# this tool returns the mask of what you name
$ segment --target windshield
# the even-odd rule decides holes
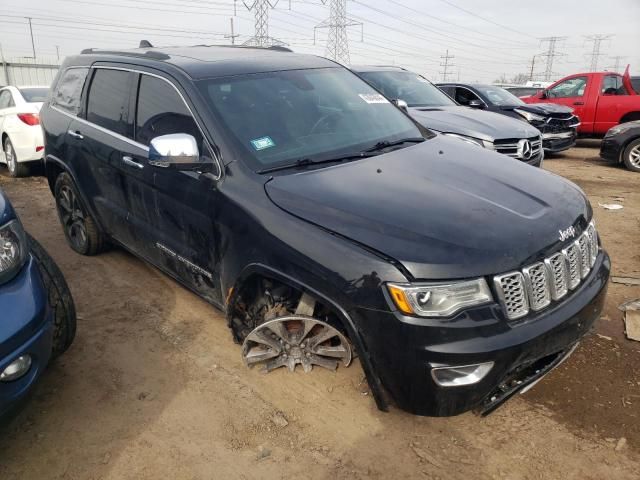
[[[525,104],[522,100],[503,88],[492,86],[485,86],[481,85],[475,87],[486,99],[490,104],[498,106],[524,105]]]
[[[44,102],[47,97],[49,89],[47,88],[20,88],[19,90],[21,94],[26,102],[31,103]]]
[[[383,93],[387,98],[404,100],[410,107],[429,107],[452,106],[456,105],[454,101],[443,92],[422,76],[406,71],[375,71],[373,72],[365,72],[359,73],[362,77]]]
[[[354,74],[344,68],[325,68],[321,69],[294,70],[234,76],[197,82],[211,109],[235,142],[244,152],[244,156],[256,172],[304,160],[312,162],[356,154],[381,142],[396,142],[405,138],[422,136],[421,132],[409,118]]]

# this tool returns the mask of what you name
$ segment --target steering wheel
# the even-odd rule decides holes
[[[330,119],[334,117],[341,117],[343,113],[339,112],[331,112],[324,115],[316,121],[312,128],[311,128],[309,133],[310,135],[316,133],[316,132],[320,127],[324,125],[328,126],[329,120]]]

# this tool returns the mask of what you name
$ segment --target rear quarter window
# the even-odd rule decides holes
[[[52,104],[74,115],[79,114],[81,103],[81,94],[89,69],[87,68],[70,68],[63,73],[59,80],[52,97]]]

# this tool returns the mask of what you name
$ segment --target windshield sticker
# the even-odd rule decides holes
[[[389,103],[389,102],[383,95],[379,94],[359,94],[359,95],[363,100],[369,104],[380,104]]]
[[[265,136],[257,139],[251,140],[250,142],[255,150],[259,151],[265,149],[270,148],[275,146],[275,142],[269,136]]]

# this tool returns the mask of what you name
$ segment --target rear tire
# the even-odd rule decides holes
[[[91,215],[83,204],[76,187],[69,174],[65,172],[58,176],[55,183],[54,191],[58,215],[69,246],[78,253],[89,256],[95,255],[103,251],[106,245],[106,239],[104,234],[99,228]]]
[[[29,175],[29,168],[27,164],[22,163],[18,162],[15,150],[9,138],[7,137],[4,142],[3,148],[8,171],[10,176],[15,178],[18,177],[23,177]]]
[[[631,171],[640,173],[640,137],[630,143],[625,149],[623,155],[623,161],[627,169]]]
[[[76,314],[74,302],[67,284],[60,270],[53,260],[44,249],[34,238],[27,234],[29,247],[39,269],[48,298],[49,304],[53,312],[53,335],[52,358],[56,358],[67,350],[73,342],[76,332]]]

